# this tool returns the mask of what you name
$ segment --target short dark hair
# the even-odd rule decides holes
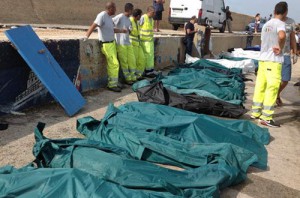
[[[134,17],[138,17],[136,16],[142,15],[142,10],[140,9],[134,9],[132,15]]]
[[[196,20],[197,18],[195,15],[191,17],[191,20]]]
[[[125,7],[125,12],[127,12],[133,10],[134,7],[133,4],[129,3],[126,3],[124,9]]]
[[[111,2],[107,2],[105,7],[106,7],[107,10],[113,8],[117,7],[116,6],[115,3],[110,1]]]
[[[275,14],[277,15],[281,15],[285,14],[288,10],[288,4],[286,2],[282,1],[282,2],[277,3],[275,7]]]
[[[147,12],[155,11],[154,7],[153,6],[149,6],[147,9]]]

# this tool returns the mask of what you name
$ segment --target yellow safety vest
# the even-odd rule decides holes
[[[140,35],[138,23],[135,21],[133,17],[130,17],[130,18],[132,29],[130,33],[130,37],[131,43],[133,46],[139,46],[140,42],[139,33]]]
[[[145,14],[143,15],[144,21],[143,25],[140,26],[140,37],[141,41],[153,41],[153,34],[154,36],[153,32],[154,22],[152,18],[150,19],[147,14]]]

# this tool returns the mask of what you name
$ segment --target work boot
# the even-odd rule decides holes
[[[151,73],[145,73],[144,77],[145,76],[147,78],[155,78],[157,76],[155,74]]]
[[[119,87],[108,87],[108,90],[115,92],[121,92],[122,89]]]
[[[142,76],[141,76],[137,78],[137,81],[140,81],[146,79]]]
[[[133,85],[135,83],[132,81],[126,81],[125,84],[129,85]]]
[[[146,71],[144,75],[146,77],[150,78],[154,78],[160,73],[158,72],[153,70],[151,71]]]
[[[119,81],[117,87],[119,87],[121,89],[125,89],[126,87],[127,86],[121,83]]]

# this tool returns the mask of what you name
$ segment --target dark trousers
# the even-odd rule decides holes
[[[191,57],[192,55],[193,41],[193,39],[188,37],[187,38],[186,49],[186,53],[190,55]]]

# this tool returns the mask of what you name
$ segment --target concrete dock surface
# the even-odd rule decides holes
[[[245,182],[221,191],[221,197],[226,198],[236,197],[239,198],[288,198],[300,197],[300,160],[299,156],[300,150],[300,96],[299,87],[292,86],[300,80],[300,61],[293,67],[292,79],[287,87],[282,93],[282,97],[284,105],[276,108],[274,119],[282,125],[280,128],[269,128],[270,133],[272,138],[270,144],[266,146],[268,153],[268,169],[265,171],[254,168],[249,168],[248,178]],[[43,106],[32,108],[25,111],[25,115],[8,115],[0,118],[9,123],[9,128],[4,131],[0,131],[0,167],[9,164],[18,167],[22,167],[33,160],[32,149],[34,142],[33,131],[38,122],[43,122],[47,124],[44,133],[46,137],[53,138],[59,138],[82,137],[76,130],[76,119],[86,116],[91,116],[100,120],[103,116],[109,103],[113,103],[117,106],[131,101],[137,101],[136,95],[129,86],[120,93],[111,92],[105,89],[101,89],[83,94],[88,103],[78,114],[71,118],[66,115],[64,111],[58,104],[54,103]],[[249,110],[251,106],[255,82],[255,74],[250,74],[246,77],[253,79],[253,82],[246,82],[247,101],[244,106]],[[250,119],[249,112],[239,119]]]

